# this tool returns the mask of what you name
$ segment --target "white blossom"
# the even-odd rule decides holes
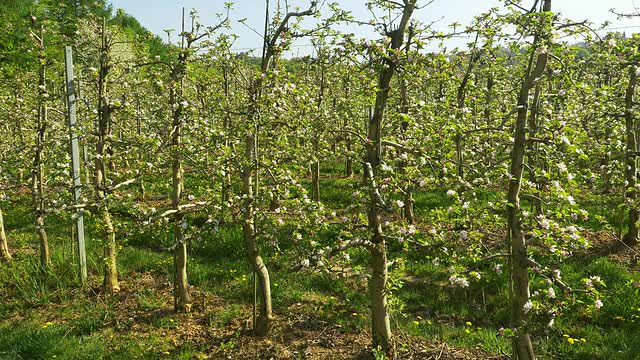
[[[493,269],[497,274],[501,274],[503,271],[500,264],[496,264]]]
[[[549,221],[543,218],[543,219],[540,220],[540,225],[542,229],[548,230],[550,228],[550,224]]]
[[[603,302],[599,299],[595,301],[594,306],[597,309],[599,309],[603,307]]]
[[[547,296],[552,299],[556,297],[556,294],[554,288],[550,287],[547,291]]]

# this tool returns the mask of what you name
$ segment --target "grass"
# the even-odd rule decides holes
[[[245,257],[241,227],[231,222],[203,235],[201,241],[194,242],[188,266],[189,280],[194,287],[194,302],[199,308],[199,318],[175,317],[168,311],[171,307],[172,255],[160,250],[171,243],[171,228],[167,225],[154,226],[150,231],[130,230],[136,226],[126,215],[117,221],[128,234],[125,239],[121,230],[119,240],[123,246],[118,255],[120,277],[127,288],[126,297],[110,299],[92,292],[100,286],[101,247],[94,231],[94,220],[89,214],[86,218],[90,275],[90,286],[82,287],[75,276],[76,266],[69,237],[72,222],[62,214],[50,216],[47,228],[52,248],[52,268],[43,272],[38,264],[29,209],[20,202],[5,209],[5,219],[12,248],[17,250],[13,265],[0,264],[0,359],[26,358],[31,359],[173,358],[184,359],[211,356],[213,350],[232,355],[243,346],[243,321],[250,321],[254,293],[253,276]],[[506,274],[497,274],[464,290],[448,288],[448,269],[433,264],[434,250],[418,249],[408,252],[403,247],[392,244],[390,258],[404,257],[405,272],[421,280],[415,283],[407,282],[395,292],[391,301],[392,321],[396,333],[431,342],[443,341],[454,347],[494,354],[510,353],[510,340],[497,332],[509,322]],[[599,311],[576,310],[558,317],[553,329],[545,334],[536,334],[536,350],[542,359],[640,359],[640,289],[640,275],[628,267],[602,257],[572,257],[562,264],[561,271],[567,284],[575,284],[592,275],[600,275],[607,286],[600,292],[604,307]],[[263,245],[262,254],[271,272],[273,300],[277,313],[299,316],[340,327],[342,333],[368,333],[369,320],[367,286],[359,276],[336,277],[322,272],[290,272],[291,265],[298,263],[299,244],[291,239],[290,233],[296,224],[292,221],[280,234],[279,250]],[[340,166],[330,163],[322,168],[330,174],[321,183],[323,202],[332,209],[340,210],[351,203],[351,194],[357,187],[358,178],[344,179],[339,176]],[[443,211],[455,201],[446,195],[446,188],[414,192],[417,215],[428,218],[433,210]],[[586,225],[594,229],[613,220],[599,199],[584,202],[589,211],[603,216]],[[195,326],[202,326],[201,331],[214,333],[208,341],[185,340],[189,335],[175,335]],[[352,249],[350,267],[367,269],[368,256],[365,250]],[[500,192],[488,190],[476,193],[481,202],[500,201]],[[312,235],[318,241],[336,236],[336,229],[331,228]],[[146,190],[161,193],[162,185],[149,179]],[[207,179],[189,179],[189,186],[205,187]],[[192,226],[201,226],[205,221],[195,215],[188,217]],[[399,336],[400,346],[410,346],[407,337]],[[494,263],[482,264],[487,271]]]

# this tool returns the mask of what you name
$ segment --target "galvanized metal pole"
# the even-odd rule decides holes
[[[73,180],[73,189],[74,201],[76,205],[80,204],[81,200],[80,162],[79,157],[76,111],[76,101],[73,68],[73,54],[71,46],[65,46],[65,73],[69,128],[70,132],[71,162],[71,172]],[[78,253],[80,278],[83,283],[86,281],[87,277],[86,255],[84,233],[83,214],[83,209],[79,208],[76,213],[77,241],[77,247]]]

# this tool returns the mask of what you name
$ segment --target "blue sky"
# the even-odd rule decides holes
[[[196,8],[200,17],[200,22],[207,25],[215,24],[215,14],[223,12],[225,0],[110,0],[114,8],[121,8],[138,19],[148,29],[166,39],[165,29],[179,29],[182,6],[188,11]],[[612,27],[628,33],[640,32],[640,19],[617,20],[615,16],[608,11],[612,8],[625,13],[633,11],[634,7],[640,6],[640,0],[553,0],[554,12],[561,12],[564,16],[576,21],[588,19],[597,25],[605,21],[612,21]],[[452,22],[468,23],[471,19],[492,7],[500,7],[502,2],[498,0],[435,0],[434,3],[418,11],[413,17],[425,23],[437,22],[433,28],[445,31]],[[248,27],[239,23],[239,19],[247,18],[246,24],[259,32],[263,25],[266,0],[235,0],[231,13],[232,27],[231,31],[239,36],[234,46],[235,50],[242,51],[260,48],[262,42],[261,37]],[[352,12],[357,19],[366,21],[372,18],[365,5],[366,0],[332,0],[339,3],[341,7]],[[293,55],[310,53],[311,49],[305,41],[296,43],[291,51]],[[365,29],[354,27],[345,29],[361,37],[376,36]],[[305,7],[309,0],[289,0],[289,5]],[[449,45],[463,47],[467,40],[458,38]],[[278,0],[271,0],[272,8]],[[422,0],[418,2],[423,4],[427,0]]]

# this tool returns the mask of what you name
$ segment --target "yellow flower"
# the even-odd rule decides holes
[[[354,312],[353,314],[352,312],[352,316],[358,316],[358,313]]]
[[[413,322],[416,326],[420,324],[419,321],[413,321]]]
[[[422,317],[421,316],[417,316],[417,318],[418,320],[422,320]]]
[[[431,320],[427,320],[427,324],[430,325],[432,324],[432,321]]]
[[[586,339],[585,338],[581,338],[580,340],[582,343],[586,343]]]
[[[567,342],[568,340],[569,344],[573,344],[575,343],[575,339],[574,339],[570,337],[568,339],[567,337]]]
[[[467,326],[472,326],[472,323],[468,321],[465,323]]]
[[[567,338],[570,336],[567,334],[563,334],[563,337]]]
[[[464,331],[466,334],[470,334],[470,330],[469,329],[465,329]]]

